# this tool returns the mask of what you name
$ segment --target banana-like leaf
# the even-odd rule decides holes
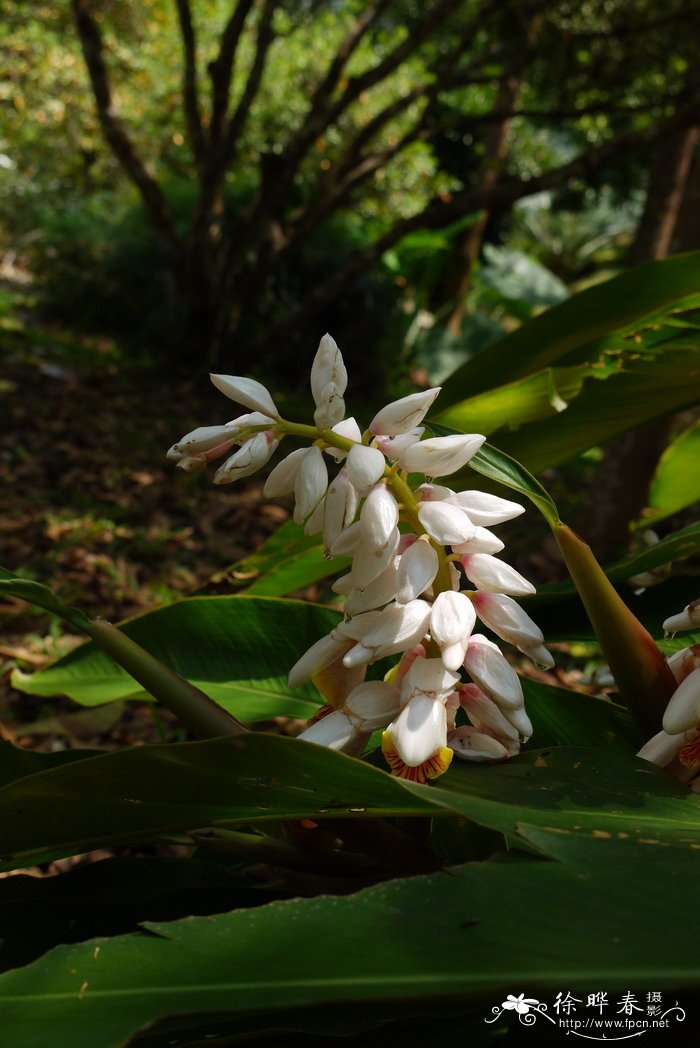
[[[341,613],[298,601],[238,595],[234,596],[188,598],[124,622],[120,630],[173,671],[177,672],[238,718],[245,721],[265,720],[281,715],[308,717],[315,711],[321,698],[310,684],[292,692],[286,681],[289,670],[306,649],[339,622]],[[144,699],[148,697],[131,676],[92,642],[87,642],[45,669],[30,675],[15,670],[12,684],[25,693],[45,696],[66,695],[82,705],[90,706],[120,699]]]
[[[38,582],[20,577],[5,569],[0,568],[0,595],[15,597],[29,602],[64,619],[79,630],[84,631],[88,628],[90,620],[83,612],[76,608],[67,605],[54,595],[48,587]]]
[[[666,319],[697,304],[700,252],[692,252],[656,262],[647,263],[577,294],[528,322],[463,365],[444,385],[441,397],[441,410],[493,388],[495,375],[500,383],[506,383],[554,365],[590,362],[599,359],[603,340],[613,332],[618,339],[637,332],[647,324],[660,328]]]
[[[637,525],[639,527],[646,527],[659,521],[700,500],[700,470],[697,465],[700,461],[700,421],[696,421],[673,440],[665,450],[659,461],[649,492],[649,503]]]

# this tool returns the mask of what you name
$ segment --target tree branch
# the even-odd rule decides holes
[[[199,98],[196,56],[196,38],[189,0],[175,0],[183,45],[183,107],[188,136],[196,163],[199,168],[203,161],[205,146]]]
[[[278,0],[264,0],[263,8],[260,15],[257,32],[255,55],[240,99],[228,123],[225,134],[224,161],[226,165],[230,164],[234,156],[238,141],[245,126],[250,109],[259,89],[269,49],[276,37],[272,24],[274,13],[278,5]]]
[[[139,190],[152,226],[156,233],[169,243],[176,244],[177,239],[173,217],[166,198],[158,184],[137,152],[125,126],[117,114],[113,101],[100,30],[90,11],[90,0],[71,0],[75,23],[89,76],[103,133],[115,156],[130,179]]]
[[[210,141],[217,145],[221,142],[229,103],[232,77],[237,49],[250,11],[255,0],[238,0],[221,35],[218,57],[208,66],[212,83],[212,110],[210,126]]]

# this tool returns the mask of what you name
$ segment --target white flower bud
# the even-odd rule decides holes
[[[361,749],[360,744],[360,737],[356,726],[343,710],[334,710],[325,716],[323,716],[308,727],[299,735],[298,739],[338,751],[348,752],[350,748],[355,752]]]
[[[490,527],[514,518],[525,512],[525,508],[516,503],[479,490],[466,490],[452,495],[450,500],[465,510],[476,525]]]
[[[447,591],[439,594],[433,605],[430,621],[430,633],[440,647],[442,660],[447,669],[457,671],[462,663],[470,634],[474,626],[476,615],[471,601],[461,592]]]
[[[319,399],[317,408],[314,413],[314,419],[316,426],[320,429],[328,429],[339,423],[343,418],[345,410],[345,404],[341,393],[336,384],[331,382],[324,389]]]
[[[326,495],[319,502],[316,507],[308,518],[304,526],[304,535],[311,536],[318,534],[322,531],[325,512]]]
[[[438,554],[427,539],[421,538],[408,547],[400,558],[396,578],[397,591],[396,596],[398,603],[405,604],[417,597],[431,586],[437,574],[439,566]]]
[[[535,587],[511,566],[487,554],[478,553],[461,557],[461,562],[469,579],[481,590],[520,596],[531,594],[535,592]]]
[[[460,686],[459,691],[460,704],[465,711],[472,725],[478,729],[485,727],[494,733],[505,746],[507,740],[511,742],[519,742],[519,731],[493,701],[486,696],[475,684]]]
[[[428,502],[443,501],[450,498],[456,493],[453,490],[446,486],[429,483],[423,483],[414,491],[420,502]]]
[[[478,763],[488,763],[506,760],[510,755],[508,751],[503,744],[491,736],[472,727],[461,726],[451,731],[446,743],[460,759]]]
[[[417,427],[403,434],[394,437],[383,435],[376,436],[373,443],[386,457],[392,461],[396,461],[407,449],[417,443],[420,439],[424,432],[424,427]]]
[[[338,537],[331,547],[331,554],[333,557],[344,556],[352,556],[360,547],[362,540],[360,522],[358,521],[349,525]]]
[[[474,434],[459,434],[449,436],[432,438],[410,446],[399,458],[400,466],[409,472],[421,472],[430,477],[446,476],[459,470],[479,449],[485,440],[485,436]]]
[[[238,403],[248,407],[255,411],[259,411],[270,418],[279,419],[279,413],[269,392],[261,383],[246,377],[211,374],[210,378],[215,387],[226,396]]]
[[[407,650],[425,636],[430,618],[430,605],[421,600],[416,600],[404,605],[391,605],[383,610],[374,624],[363,634],[360,642],[344,657],[344,664],[349,667]]]
[[[481,634],[477,634],[470,637],[464,660],[464,665],[474,683],[503,710],[516,709],[524,705],[524,698],[520,679],[496,645]]]
[[[294,514],[294,521],[299,524],[315,509],[318,503],[325,493],[328,483],[328,475],[326,465],[321,452],[317,445],[308,448],[296,474],[294,491],[296,502]]]
[[[401,704],[403,705],[417,694],[425,694],[444,703],[460,681],[459,674],[446,669],[441,659],[421,657],[417,656],[413,661],[405,674],[401,684]]]
[[[276,465],[267,478],[263,490],[264,495],[270,499],[288,494],[293,491],[297,473],[308,451],[308,447],[291,452]]]
[[[324,636],[305,652],[292,668],[289,673],[288,682],[290,689],[296,689],[309,680],[312,676],[343,656],[351,647],[353,643],[352,638],[334,637],[334,630],[330,635]]]
[[[533,727],[524,707],[515,709],[508,709],[504,710],[504,716],[516,730],[523,742],[529,741],[533,733]]]
[[[322,401],[324,392],[329,384],[333,383],[341,395],[345,393],[347,386],[347,373],[341,353],[334,339],[327,332],[321,339],[311,368],[310,379],[311,390],[317,407]]]
[[[244,443],[242,447],[228,459],[224,463],[216,472],[213,479],[214,484],[225,484],[252,475],[266,463],[274,452],[279,442],[268,431],[259,433]]]
[[[331,427],[332,432],[344,438],[358,443],[361,442],[361,432],[358,424],[355,419],[351,417],[343,420]],[[348,451],[333,447],[325,448],[326,453],[337,461],[340,461],[347,456]]]
[[[694,670],[686,677],[673,694],[669,702],[663,718],[662,724],[665,731],[673,736],[699,724],[700,724],[700,668]]]
[[[397,718],[389,727],[387,731],[400,758],[410,767],[415,767],[427,760],[446,744],[447,730],[445,706],[427,695],[418,694],[408,702]]]
[[[452,545],[453,552],[460,554],[485,553],[491,555],[502,551],[505,547],[503,542],[484,527],[479,526],[475,526],[475,531],[473,537],[465,542],[458,545]]]
[[[342,532],[345,526],[349,509],[353,510],[356,505],[356,496],[346,472],[343,468],[329,485],[323,504],[323,521],[322,525],[324,548],[329,551]]]
[[[353,591],[352,576],[349,572],[334,581],[331,588],[336,594],[347,596]]]
[[[390,534],[385,546],[378,549],[373,549],[363,545],[359,547],[354,555],[351,574],[354,588],[360,591],[364,590],[379,574],[384,572],[388,566],[393,565],[398,547],[400,538],[399,528],[394,528]]]
[[[345,602],[344,610],[347,614],[354,615],[383,606],[394,600],[396,592],[396,569],[393,562],[361,590],[353,588]]]
[[[680,684],[692,671],[700,666],[700,645],[695,645],[681,649],[667,658],[668,665],[674,675],[677,683]]]
[[[664,621],[663,626],[664,632],[670,634],[680,631],[700,628],[700,599],[692,602],[680,613],[670,617]]]
[[[418,516],[421,523],[431,537],[441,545],[450,545],[467,541],[474,534],[475,528],[466,513],[457,507],[444,502],[433,502],[421,503],[418,508]]]
[[[484,591],[478,591],[471,597],[479,618],[497,635],[527,653],[543,644],[543,634],[531,618],[508,595],[494,594]]]
[[[208,427],[199,427],[184,436],[169,450],[173,453],[177,452],[180,456],[187,455],[192,456],[209,451],[223,443],[234,439],[235,433],[228,425]]]
[[[638,752],[637,756],[650,762],[660,767],[665,767],[672,761],[683,744],[685,740],[684,734],[677,734],[671,735],[663,730],[648,741]]]
[[[350,480],[361,495],[367,492],[383,475],[386,465],[386,460],[383,454],[375,448],[358,444],[349,451],[346,466]]]
[[[364,636],[379,620],[383,613],[378,611],[372,611],[357,615],[347,620],[342,622],[331,632],[331,636],[341,639],[347,638],[356,641],[361,640]]]
[[[519,649],[526,655],[540,668],[544,670],[551,669],[555,664],[554,658],[544,645],[540,645],[530,648],[521,645]]]
[[[440,391],[441,386],[424,391],[409,395],[387,405],[376,414],[369,427],[370,432],[375,435],[383,435],[394,436],[405,433],[420,424],[429,410]]]
[[[197,472],[203,469],[206,465],[206,458],[205,454],[195,455],[196,456],[179,455],[177,460],[177,468],[185,472]]]
[[[360,515],[361,532],[364,542],[373,550],[381,549],[389,542],[398,522],[398,506],[393,496],[383,484],[378,484],[369,493],[362,508]]]
[[[371,681],[359,685],[348,696],[344,705],[346,711],[351,719],[356,719],[361,730],[369,732],[385,727],[399,711],[399,692],[397,688],[383,681]]]

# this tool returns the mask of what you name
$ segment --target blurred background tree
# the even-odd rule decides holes
[[[2,47],[8,69],[1,120],[4,248],[26,258],[52,315],[127,339],[144,351],[206,368],[224,358],[247,366],[261,355],[282,374],[296,374],[297,352],[327,326],[359,347],[368,380],[379,377],[382,365],[365,345],[401,338],[407,362],[416,361],[438,377],[510,324],[565,296],[573,282],[600,277],[621,264],[628,244],[635,260],[667,250],[690,171],[698,118],[698,82],[694,50],[700,14],[691,0],[669,0],[662,12],[653,0],[516,0],[378,0],[343,3],[288,0],[146,0],[139,4],[109,0],[72,0],[71,5],[6,1],[7,30]]]

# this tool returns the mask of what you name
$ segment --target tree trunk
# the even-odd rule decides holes
[[[650,485],[660,457],[666,445],[672,418],[667,417],[656,420],[621,437],[608,445],[591,483],[590,498],[579,528],[599,559],[604,559],[624,547],[629,536],[629,523],[639,517],[646,504]],[[678,221],[689,185],[688,180],[699,130],[698,126],[685,126],[677,129],[659,142],[651,171],[645,206],[629,256],[633,264],[662,259],[668,255],[672,241],[676,250],[687,250],[700,244],[689,243],[686,233],[700,234],[700,224],[697,219],[684,228]],[[700,174],[696,190],[700,195]]]

